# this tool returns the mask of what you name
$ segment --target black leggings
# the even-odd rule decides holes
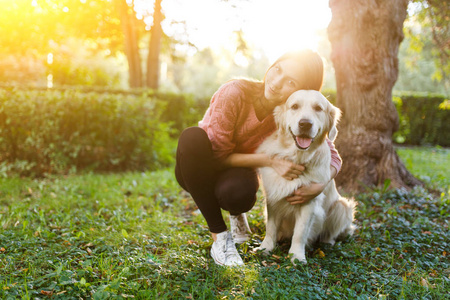
[[[248,211],[254,206],[259,185],[256,171],[249,168],[230,168],[223,170],[219,170],[217,161],[214,158],[211,143],[205,131],[198,127],[191,127],[184,130],[179,138],[176,159],[175,175],[177,180],[181,187],[190,193],[207,222],[210,231],[214,233],[224,232],[227,228],[221,213],[221,209],[227,210],[233,215],[237,215]]]

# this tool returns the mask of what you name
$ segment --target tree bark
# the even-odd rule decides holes
[[[159,85],[159,73],[160,67],[159,58],[161,45],[162,31],[161,23],[163,19],[161,8],[161,0],[155,0],[154,6],[153,23],[150,31],[150,35],[149,49],[147,61],[147,87],[154,89],[158,89]]]
[[[406,16],[408,0],[330,0],[329,4],[332,11],[332,19],[327,30],[332,47],[331,59],[335,69],[337,89],[337,106],[344,112],[339,125],[339,134],[336,142],[336,146],[343,160],[343,166],[335,181],[346,192],[354,193],[362,191],[368,187],[384,184],[389,179],[392,187],[410,187],[422,183],[409,173],[395,151],[392,140],[392,135],[398,128],[398,115],[392,100],[392,89],[398,77],[398,51],[400,43],[403,39],[403,23]]]
[[[142,87],[143,83],[141,61],[139,53],[138,38],[138,33],[136,29],[136,23],[133,11],[131,7],[127,4],[125,0],[115,0],[116,7],[119,11],[120,15],[121,24],[124,35],[125,45],[125,53],[127,58],[129,69],[129,83],[130,87],[135,88]]]

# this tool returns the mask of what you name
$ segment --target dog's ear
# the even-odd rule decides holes
[[[331,128],[331,129],[328,134],[328,137],[330,141],[334,141],[337,135],[338,131],[335,125],[334,124]]]
[[[276,107],[275,106],[274,113],[274,118],[277,128],[277,130],[283,132],[281,133],[285,133],[286,129],[286,123],[285,112],[287,108],[286,109],[286,104],[283,104]]]
[[[330,127],[328,134],[328,138],[332,141],[334,141],[336,138],[338,133],[337,126],[338,121],[341,115],[341,111],[336,107],[330,103],[329,104],[329,115]]]

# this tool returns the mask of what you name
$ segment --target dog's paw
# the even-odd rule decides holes
[[[254,254],[255,253],[261,253],[265,255],[269,255],[271,250],[266,249],[268,248],[264,248],[260,246],[253,249]]]
[[[307,261],[305,257],[301,258],[302,257],[298,257],[294,255],[291,258],[291,260],[292,264],[297,265],[303,264],[301,265],[307,264]]]
[[[329,238],[322,238],[321,237],[320,242],[324,243],[329,244],[332,246],[334,246],[335,242],[335,239]]]
[[[293,252],[290,252],[291,262],[295,265],[302,264],[306,264],[307,262],[305,254]]]

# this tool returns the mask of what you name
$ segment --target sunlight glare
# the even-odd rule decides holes
[[[52,53],[48,53],[47,58],[47,62],[49,65],[53,63],[53,54]]]
[[[53,88],[53,76],[54,75],[51,74],[47,75],[47,88]]]
[[[274,60],[288,50],[308,47],[315,50],[318,45],[318,39],[316,31],[327,27],[331,17],[331,12],[328,6],[328,0],[317,0],[313,1],[307,0],[276,0],[223,1],[213,0],[193,0],[189,1],[176,0],[163,3],[163,9],[166,14],[167,19],[178,20],[186,20],[189,37],[200,50],[208,47],[214,49],[222,47],[230,47],[230,37],[234,31],[243,29],[245,40],[256,49],[262,49],[269,59]]]

